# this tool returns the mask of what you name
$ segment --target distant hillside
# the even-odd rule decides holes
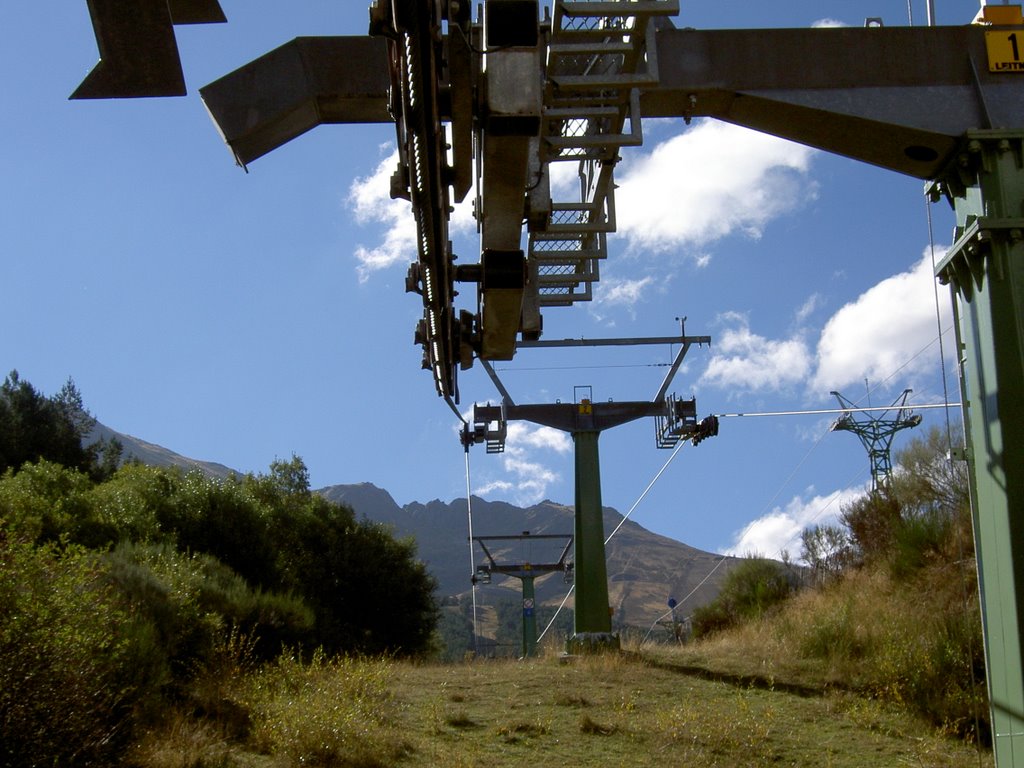
[[[646,628],[667,610],[667,600],[672,597],[681,602],[690,596],[680,607],[684,613],[715,598],[727,573],[739,560],[705,552],[651,532],[628,520],[607,546],[610,601],[616,612],[616,622]],[[417,541],[419,555],[438,579],[442,596],[465,593],[471,588],[466,499],[445,502],[413,503],[400,507],[385,490],[366,484],[332,486],[318,491],[329,499],[350,505],[358,515],[392,526],[397,537],[411,536]],[[573,533],[573,507],[545,501],[525,509],[501,502],[472,498],[474,536],[507,536],[529,531],[531,535]],[[544,546],[537,542],[510,542],[503,547],[489,545],[496,560],[508,562],[556,562],[560,543]],[[536,580],[538,601],[558,605],[569,588],[557,572]],[[482,597],[520,594],[520,581],[513,579],[497,580],[484,589]],[[606,507],[604,517],[605,531],[610,533],[623,517],[616,510]],[[478,565],[483,557],[478,547],[475,558]]]
[[[666,611],[669,597],[679,600],[682,616],[716,597],[727,573],[740,560],[706,552],[651,532],[631,520],[623,525],[607,547],[610,602],[616,611],[616,622],[646,628]],[[390,526],[397,537],[414,537],[419,555],[438,581],[440,596],[466,594],[471,588],[466,499],[398,505],[388,492],[369,483],[330,486],[317,491],[328,499],[351,506],[358,516]],[[527,531],[531,534],[573,534],[573,507],[548,501],[526,508],[473,497],[474,536],[510,536]],[[221,464],[190,459],[165,448],[116,431],[98,423],[90,439],[115,437],[124,445],[124,456],[148,465],[199,470],[212,477],[225,478],[239,473]],[[564,543],[535,541],[524,543],[489,544],[493,555],[499,562],[556,562]],[[537,600],[545,604],[559,604],[569,588],[558,573],[536,579]],[[492,584],[477,590],[483,604],[520,595],[520,581],[496,578]],[[610,533],[623,517],[613,508],[604,508],[605,533]],[[484,557],[477,547],[474,558],[479,565]]]
[[[232,475],[241,474],[221,464],[190,459],[165,448],[116,431],[98,422],[86,440],[89,443],[104,439],[116,438],[123,446],[122,460],[134,459],[149,466],[166,467],[179,467],[185,470],[198,469],[208,476],[223,479]]]

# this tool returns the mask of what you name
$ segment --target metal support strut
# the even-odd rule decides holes
[[[969,132],[964,150],[932,191],[935,196],[941,188],[956,212],[955,244],[935,269],[941,281],[949,285],[954,299],[958,355],[961,360],[961,387],[972,494],[974,532],[978,558],[983,627],[995,755],[997,766],[1024,766],[1024,539],[1024,302],[1024,132],[989,130]]]

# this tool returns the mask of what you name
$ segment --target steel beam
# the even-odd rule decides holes
[[[321,124],[340,123],[393,123],[388,109],[389,67],[385,41],[380,38],[354,37],[299,37],[200,89],[201,96],[217,127],[239,164],[243,166]]]
[[[923,179],[937,178],[967,131],[980,128],[1006,128],[1024,126],[1024,102],[1018,77],[989,72],[984,26],[743,30],[661,30],[656,34],[660,82],[642,88],[641,109],[644,117],[713,117]]]
[[[958,356],[962,358],[961,382],[982,604],[982,615],[996,766],[1024,766],[1024,493],[1024,242],[1024,131],[971,131],[964,150],[940,183],[956,209],[956,243],[937,268],[937,275],[951,287],[957,319]]]
[[[139,0],[130,4],[119,0],[88,0],[88,7],[101,59],[72,95],[72,99],[155,97],[186,95],[187,91],[173,28],[174,24],[214,23],[227,21],[217,0]]]
[[[573,432],[575,448],[575,581],[574,636],[570,641],[570,647],[575,651],[618,647],[618,642],[611,632],[611,614],[609,604],[598,443],[600,432],[595,430]]]

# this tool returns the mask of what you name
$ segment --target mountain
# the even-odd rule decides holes
[[[716,597],[727,574],[740,560],[706,552],[649,531],[628,519],[608,544],[606,554],[609,579],[609,597],[618,623],[646,628],[667,612],[668,598],[675,598],[683,615]],[[385,490],[366,484],[331,486],[318,491],[328,499],[349,505],[359,516],[390,526],[398,537],[414,537],[419,555],[438,580],[441,595],[465,594],[471,589],[467,506],[465,498],[448,503],[437,500],[424,504],[416,502],[400,507]],[[473,536],[516,536],[510,540],[485,542],[497,563],[556,563],[574,527],[574,508],[547,500],[527,508],[472,497]],[[535,581],[538,602],[559,605],[569,588],[559,573],[551,573]],[[521,583],[515,578],[495,578],[491,585],[482,588],[477,597],[485,602],[500,596],[513,597],[521,593]],[[604,508],[604,525],[607,536],[622,520],[622,515],[612,508]],[[479,545],[473,550],[476,564],[487,561]],[[566,536],[554,540],[534,538],[542,534]],[[532,538],[517,538],[528,530]]]
[[[610,599],[616,622],[646,629],[667,612],[670,597],[678,602],[680,615],[685,615],[716,597],[727,574],[741,560],[706,552],[649,531],[628,519],[608,544],[606,552]],[[317,491],[328,499],[350,506],[358,516],[390,527],[398,538],[413,537],[419,555],[438,581],[440,597],[468,594],[470,588],[469,520],[466,500],[415,502],[400,507],[387,491],[368,483],[330,486]],[[473,536],[518,537],[527,530],[531,537],[485,542],[497,563],[556,563],[574,528],[574,508],[548,500],[526,508],[472,497]],[[222,479],[241,474],[221,464],[190,459],[165,448],[119,432],[97,423],[89,440],[117,438],[124,447],[123,457],[154,466],[198,469],[209,476]],[[521,596],[521,581],[497,576],[490,585],[478,587],[478,601],[485,604]],[[559,606],[569,587],[558,572],[536,578],[536,598],[541,604]],[[604,508],[604,530],[610,534],[624,518],[616,509]],[[473,550],[476,565],[487,561],[479,544]]]
[[[161,467],[179,467],[186,471],[196,469],[211,477],[222,479],[241,474],[221,464],[190,459],[165,448],[126,434],[118,432],[96,421],[94,428],[84,441],[88,444],[102,440],[117,439],[123,446],[122,461],[136,460],[146,465]]]

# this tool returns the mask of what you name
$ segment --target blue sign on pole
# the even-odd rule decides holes
[[[675,598],[674,597],[670,597],[667,604],[670,609],[674,609],[678,604]]]

